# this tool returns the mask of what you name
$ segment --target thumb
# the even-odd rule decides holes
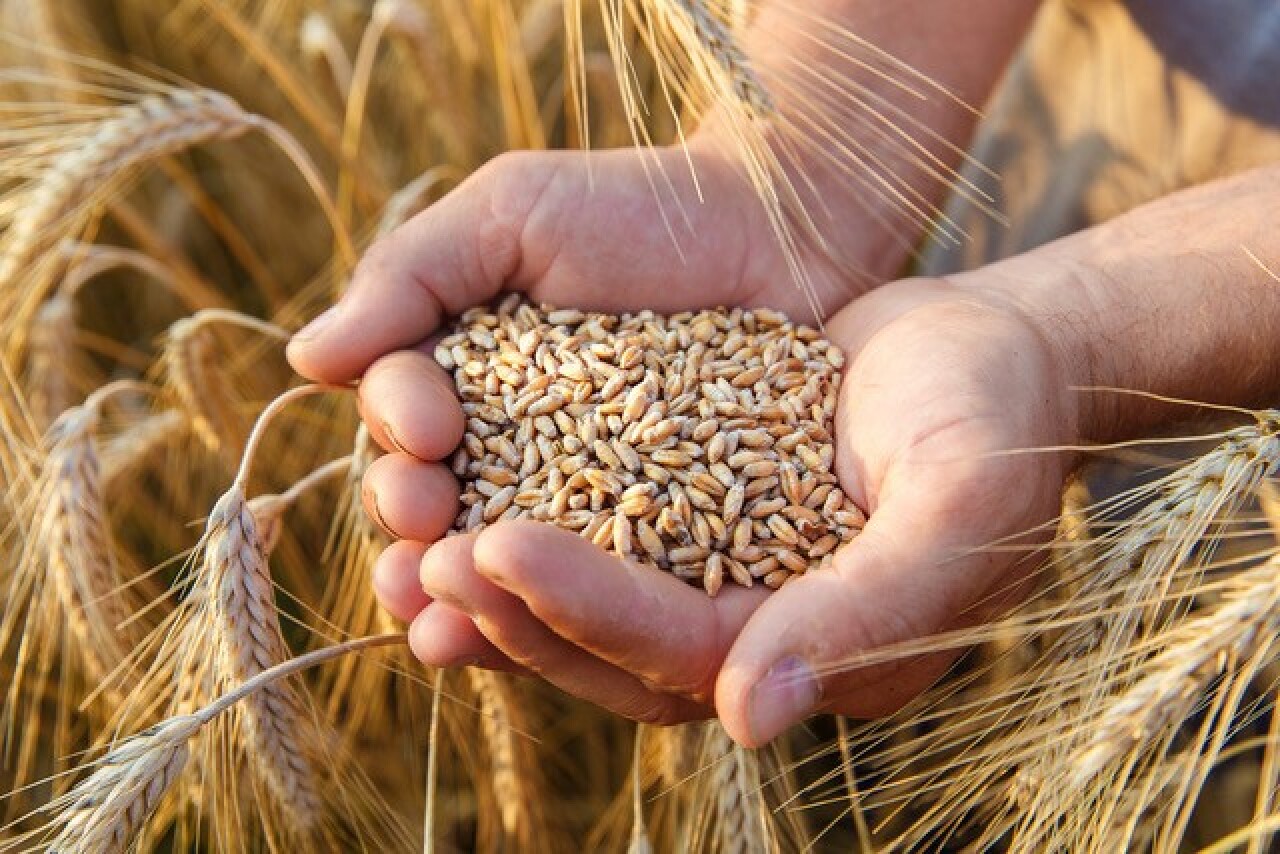
[[[493,298],[521,264],[521,232],[533,206],[555,167],[553,159],[541,154],[524,153],[496,158],[469,178],[447,196],[373,245],[362,259],[340,301],[298,333],[289,344],[288,357],[295,370],[314,381],[341,382],[357,378],[380,356],[416,345],[437,329],[444,317]]]
[[[726,658],[716,685],[716,708],[727,731],[741,744],[759,747],[820,708],[835,705],[868,716],[894,711],[945,672],[954,652],[857,668],[857,654],[934,634],[948,627],[966,607],[980,598],[1002,566],[998,555],[972,551],[976,543],[962,543],[953,509],[963,495],[930,494],[904,495],[876,510],[863,532],[837,555],[832,568],[798,577],[771,596],[748,621]]]

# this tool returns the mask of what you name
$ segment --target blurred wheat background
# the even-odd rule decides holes
[[[997,624],[849,660],[849,668],[946,647],[976,647],[943,683],[890,719],[867,723],[821,718],[758,753],[736,747],[714,722],[658,730],[616,719],[538,684],[480,672],[434,673],[415,666],[367,581],[384,539],[359,506],[359,479],[375,454],[348,394],[298,392],[282,356],[287,335],[339,294],[362,247],[432,202],[490,159],[512,149],[667,144],[713,108],[734,115],[740,157],[784,241],[794,240],[783,173],[760,131],[775,106],[733,39],[751,5],[727,0],[378,0],[28,0],[0,3],[0,467],[1,851],[446,851],[1157,850],[1266,851],[1280,820],[1280,727],[1276,717],[1280,412],[1224,413],[1191,436],[1098,452],[1107,470],[1073,484],[1032,599]],[[927,90],[908,70],[844,33],[830,40]]]

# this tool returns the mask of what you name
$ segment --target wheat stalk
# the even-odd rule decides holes
[[[644,802],[644,791],[642,769],[643,761],[643,736],[646,731],[644,725],[636,725],[631,772],[631,788],[632,814],[631,833],[626,854],[653,854],[654,849],[649,834],[645,817]]]

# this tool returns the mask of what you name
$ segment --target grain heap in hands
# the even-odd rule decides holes
[[[793,576],[830,564],[834,551],[859,533],[866,519],[840,487],[833,471],[835,448],[832,428],[844,356],[821,334],[770,310],[717,309],[664,317],[649,311],[618,316],[532,305],[515,294],[496,307],[469,310],[435,350],[437,362],[452,372],[466,418],[466,434],[451,464],[464,486],[456,530],[468,532],[505,519],[529,518],[573,530],[610,551],[702,585],[714,596],[727,578],[746,588],[759,582],[776,589]]]

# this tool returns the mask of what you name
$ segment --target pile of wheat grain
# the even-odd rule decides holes
[[[835,550],[856,536],[866,519],[840,487],[833,469],[835,450],[833,428],[843,354],[818,333],[769,310],[715,310],[664,317],[648,312],[618,316],[529,305],[513,294],[494,310],[476,309],[463,314],[456,331],[436,346],[436,360],[453,374],[467,420],[466,436],[451,465],[463,484],[458,530],[472,530],[503,519],[530,518],[570,529],[610,551],[698,583],[714,596],[727,578],[746,588],[759,581],[776,589],[794,575],[829,565]]]

